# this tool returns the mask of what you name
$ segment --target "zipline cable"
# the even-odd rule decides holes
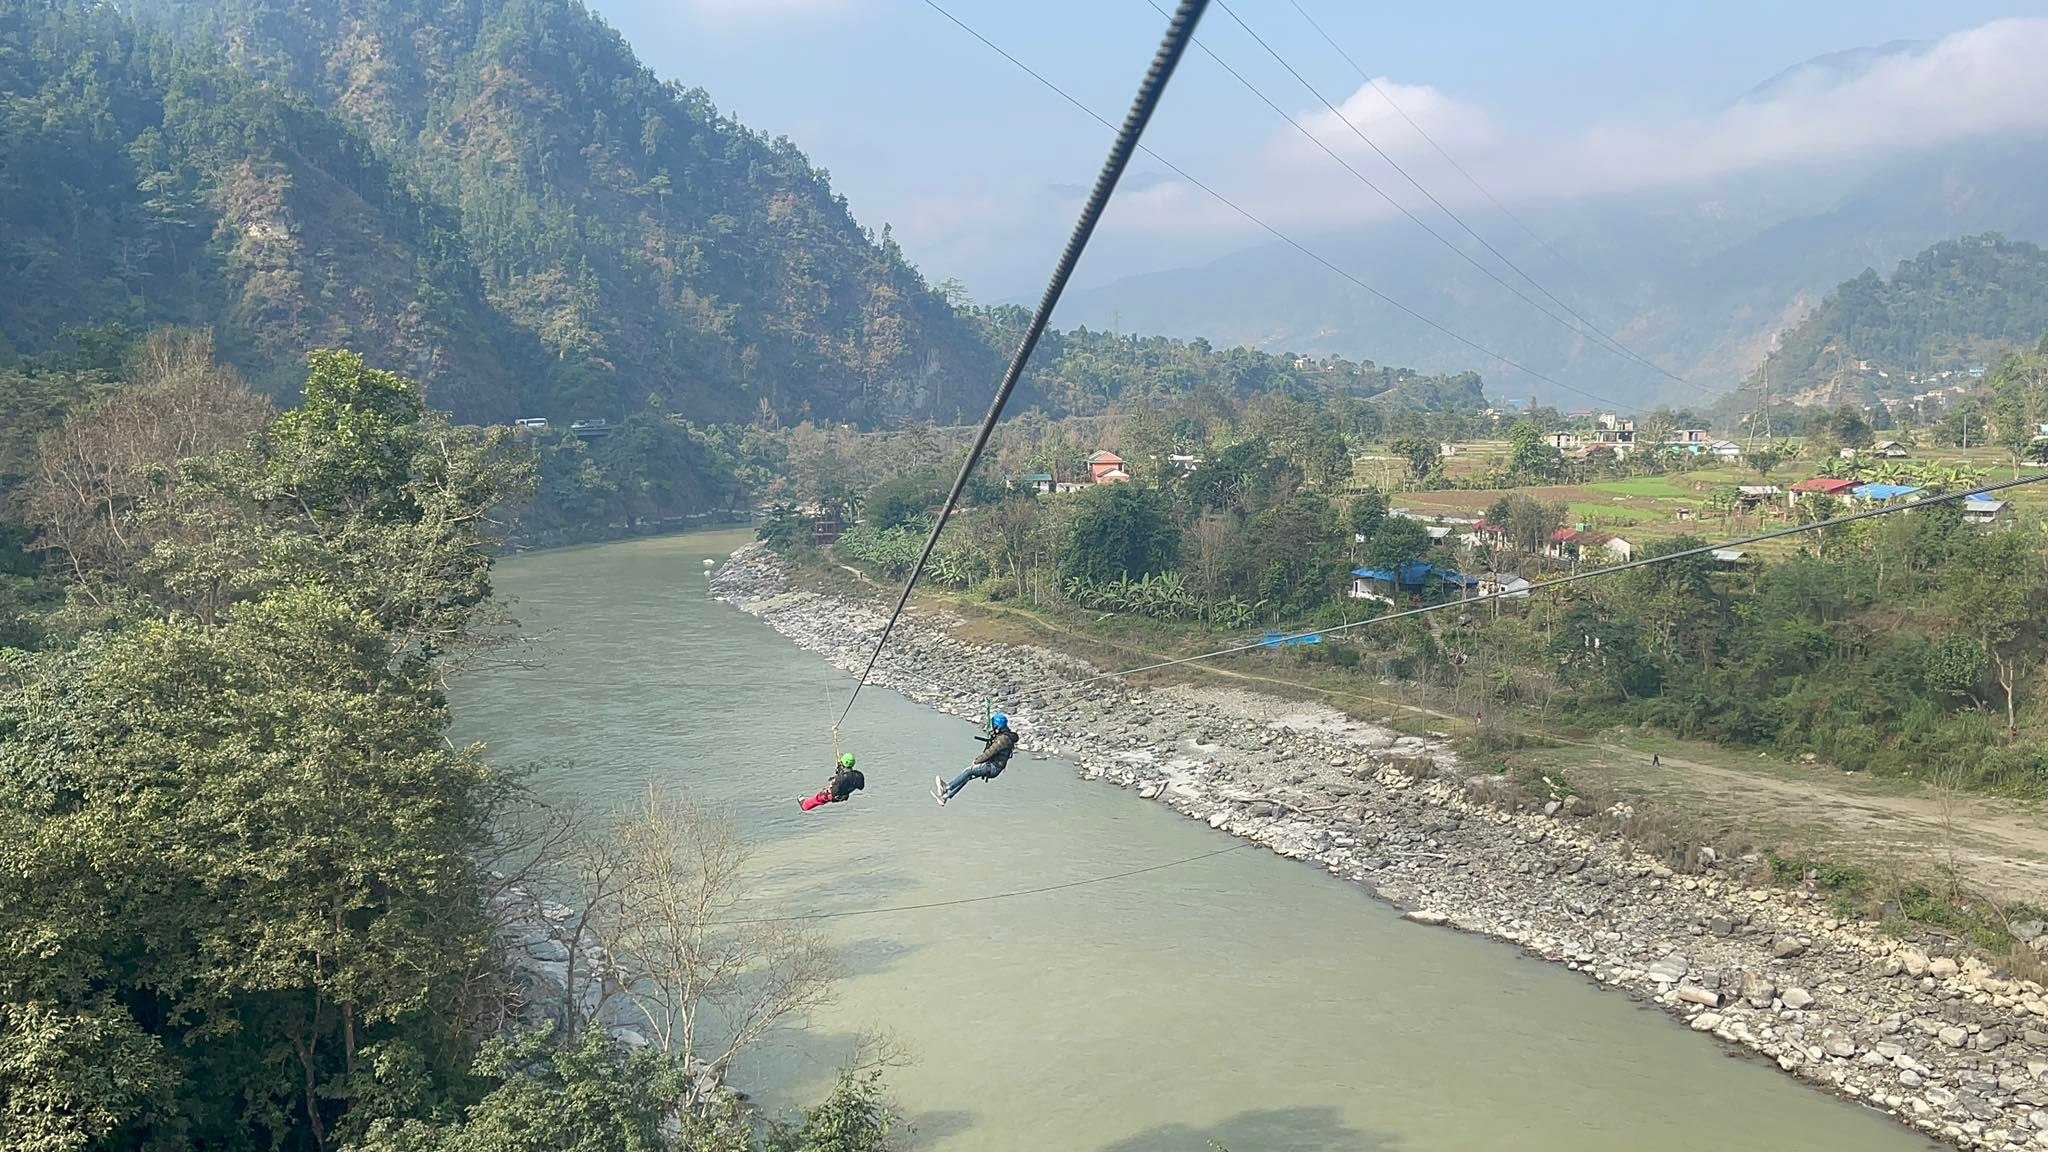
[[[1336,276],[1406,316],[1488,359],[1540,382],[1619,411],[1643,411],[1642,406],[1625,404],[1564,382],[1471,339],[1398,300],[1342,268],[1226,196],[1148,146],[1138,146],[1143,153],[1248,222]],[[1108,128],[1116,127],[1086,104],[933,0],[922,0],[931,9],[1091,119]]]
[[[1182,0],[1168,28],[1037,308],[1013,356],[977,436],[889,618],[834,728],[843,724],[855,704],[965,488],[1069,280],[1166,89],[1209,0]]]
[[[1593,337],[1594,344],[1676,383],[1690,387],[1697,386],[1639,354],[1555,294],[1484,237],[1410,173],[1400,162],[1379,146],[1352,118],[1311,82],[1240,16],[1226,0],[1216,0],[1219,6],[1254,41],[1356,136],[1408,183],[1483,248],[1574,320],[1576,325],[1566,322],[1495,275],[1425,225],[1430,234],[1535,308],[1576,334]]]
[[[714,922],[705,926],[717,928],[764,924],[803,922],[929,910],[983,903],[1054,892],[1117,881],[1198,862],[1247,848],[1252,845],[1240,843],[1222,849],[1118,873],[1039,887],[925,903],[834,912],[737,919]]]
[[[1071,688],[1199,662],[1457,608],[1465,608],[1497,600],[1524,597],[1579,582],[1826,529],[2048,481],[2048,473],[1922,499],[1903,504],[1888,505],[1809,524],[1796,525],[1722,543],[1716,543],[1535,582],[1525,589],[1496,592],[1407,609],[1365,620],[1317,630],[1267,638],[1206,653],[1109,672],[1071,682]]]

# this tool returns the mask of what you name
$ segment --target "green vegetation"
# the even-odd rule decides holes
[[[2032,244],[1987,234],[1943,242],[1901,263],[1888,280],[1869,270],[1837,287],[1810,316],[1782,336],[1766,367],[1777,391],[1786,395],[1830,385],[1868,385],[1874,395],[1905,396],[1917,391],[1906,376],[1994,365],[2008,350],[2032,346],[2048,326],[2048,253]],[[1869,361],[1870,370],[1859,369],[1858,361]],[[1890,379],[1874,376],[1881,369]]]
[[[215,361],[204,339],[163,334],[104,368],[38,368],[0,396],[0,427],[43,426],[32,452],[11,442],[4,512],[32,595],[12,602],[0,667],[0,844],[0,1144],[46,1149],[671,1149],[752,1152],[763,1145],[717,1084],[738,1052],[827,995],[837,968],[814,934],[723,929],[702,914],[742,897],[745,848],[727,825],[662,798],[608,825],[540,805],[479,747],[453,745],[444,682],[454,661],[499,647],[510,634],[492,599],[493,513],[532,494],[537,461],[504,431],[460,427],[425,405],[419,386],[340,351],[313,354],[297,406],[276,413]],[[768,1139],[775,1152],[878,1152],[888,1146],[889,1117],[871,1073],[851,1074],[801,1127]],[[516,935],[533,932],[539,890],[580,907],[565,948],[596,946],[612,959],[603,973],[567,965],[558,992],[537,994],[515,974]],[[631,1051],[610,1026],[625,1017],[669,1021]],[[748,1021],[711,1040],[710,1018]]]

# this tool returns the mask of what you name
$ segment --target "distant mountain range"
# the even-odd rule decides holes
[[[1759,366],[1777,332],[1795,326],[1835,285],[1868,269],[1886,269],[1940,241],[1992,231],[2016,240],[2048,241],[2048,138],[1979,138],[1899,158],[1850,160],[1828,167],[1723,179],[1714,188],[1647,193],[1522,213],[1568,262],[1561,262],[1489,209],[1472,209],[1468,219],[1521,265],[1624,344],[1687,383],[1644,368],[1549,321],[1403,220],[1312,241],[1319,252],[1404,303],[1496,351],[1581,390],[1620,402],[1698,402],[1735,386]],[[1495,363],[1375,299],[1277,242],[1195,266],[1124,279],[1071,295],[1061,314],[1079,323],[1391,360],[1437,371],[1468,367],[1485,373],[1489,394],[1580,405],[1586,400]],[[1924,42],[1904,41],[1816,58],[1784,71],[1735,100],[1737,105],[1838,86],[1881,63],[1927,51]]]
[[[2031,348],[2048,335],[2048,252],[2033,244],[1990,234],[1943,242],[1901,263],[1888,278],[1869,270],[1837,287],[1798,325],[1784,333],[1765,365],[1774,395],[1808,403],[1866,402],[1922,392],[1925,378],[1943,373],[1967,377],[1973,368],[1990,369],[2006,352]]]

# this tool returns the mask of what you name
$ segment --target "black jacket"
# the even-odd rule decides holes
[[[999,769],[1006,767],[1017,746],[1017,738],[1014,732],[1008,729],[1002,729],[983,739],[986,746],[983,753],[976,757],[974,763],[992,765]]]
[[[830,784],[829,789],[833,802],[843,802],[854,792],[864,790],[864,776],[860,771],[853,769],[843,769],[835,772]]]

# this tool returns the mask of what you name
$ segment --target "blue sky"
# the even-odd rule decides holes
[[[1948,134],[2048,127],[2048,95],[2028,79],[2048,42],[2048,2],[1817,0],[1671,5],[1576,3],[1361,4],[1351,0],[1299,0],[1398,100],[1510,203],[1581,199],[1637,191],[1645,180],[1706,186],[1754,167],[1811,155],[1926,146]],[[1042,275],[1107,144],[1107,134],[916,0],[590,0],[660,75],[700,87],[754,128],[789,136],[829,171],[864,223],[888,224],[933,279],[958,276],[983,298],[1024,295]],[[1369,194],[1200,53],[1190,55],[1149,140],[1159,151],[1299,234],[1359,226],[1375,218]],[[1164,22],[1145,0],[940,0],[957,15],[1115,120],[1121,115]],[[1122,203],[1080,278],[1082,283],[1194,261],[1251,241],[1247,228],[1149,163],[1136,170],[1150,193]],[[1361,126],[1445,197],[1469,194],[1284,0],[1231,0],[1236,11]],[[1735,114],[1729,104],[1774,73],[1819,54],[1902,39],[1935,41],[1944,53],[1850,91],[1810,93]],[[1347,155],[1364,146],[1214,6],[1202,36],[1278,102]]]

